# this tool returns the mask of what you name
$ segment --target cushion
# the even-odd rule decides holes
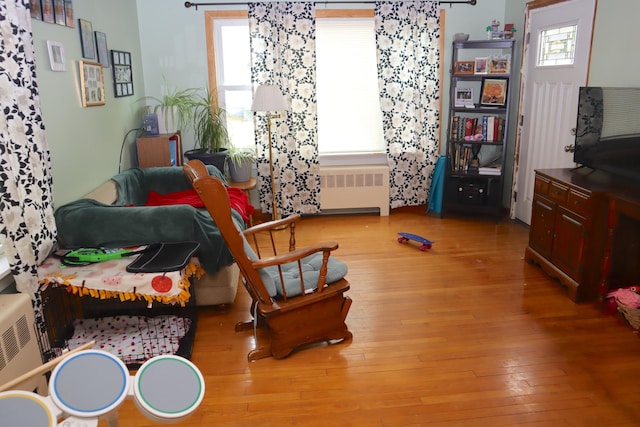
[[[312,290],[317,288],[317,284],[324,255],[320,252],[304,257],[301,261],[302,273],[306,290]],[[281,265],[282,270],[282,274],[285,284],[286,296],[291,297],[301,295],[301,285],[300,272],[297,261]],[[264,285],[271,297],[284,297],[282,289],[279,271],[277,266],[269,266],[258,270]],[[338,281],[345,277],[349,269],[346,264],[332,256],[328,259],[326,282],[328,284]],[[245,251],[248,257],[253,260],[259,259],[245,238],[244,245]]]

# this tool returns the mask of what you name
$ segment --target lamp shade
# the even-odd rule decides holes
[[[252,111],[277,111],[288,110],[287,102],[280,89],[277,85],[259,85],[256,90],[251,108]]]

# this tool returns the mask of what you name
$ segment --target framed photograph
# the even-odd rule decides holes
[[[42,19],[44,22],[51,23],[55,23],[54,14],[54,7],[53,0],[41,0],[42,14]]]
[[[510,55],[496,55],[490,57],[488,63],[487,67],[488,74],[508,74],[510,71]]]
[[[95,60],[96,58],[96,52],[94,40],[94,35],[91,22],[87,20],[83,19],[78,19],[82,52],[82,57],[85,58]]]
[[[96,106],[105,105],[105,96],[103,70],[102,64],[95,62],[79,60],[81,96],[83,107]]]
[[[475,64],[474,61],[456,61],[454,66],[454,70],[453,74],[456,75],[470,75],[474,74],[474,68]]]
[[[48,40],[47,43],[48,52],[50,64],[52,71],[65,71],[64,47],[62,43]]]
[[[131,61],[131,56],[130,52],[111,50],[111,60],[113,73],[114,87],[114,93],[115,97],[119,97],[130,96],[134,94],[133,85]]]
[[[487,71],[488,57],[476,57],[474,64],[474,74],[487,74]]]
[[[72,0],[65,0],[64,2],[65,14],[65,23],[67,27],[73,28],[74,26],[74,20],[73,5]]]
[[[30,10],[31,18],[34,19],[39,20],[43,20],[41,4],[41,0],[30,0]]]
[[[53,0],[54,7],[54,11],[55,23],[61,25],[65,26],[66,24],[64,1],[65,0]]]
[[[474,107],[473,88],[456,88],[454,89],[455,93],[455,97],[454,106],[457,107]]]
[[[108,68],[110,63],[108,54],[106,34],[102,32],[95,31],[95,36],[97,52],[97,57],[98,61],[102,64],[104,68]]]
[[[504,78],[484,78],[482,81],[480,104],[487,106],[506,106],[506,100],[508,83],[508,79]]]

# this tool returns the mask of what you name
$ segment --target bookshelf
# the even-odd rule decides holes
[[[511,85],[511,74],[515,43],[514,39],[472,40],[461,42],[453,42],[450,83],[450,101],[448,111],[448,125],[446,137],[446,166],[442,215],[455,211],[464,213],[500,215],[502,194],[504,183],[504,172],[510,104],[513,93]]]
[[[182,165],[182,148],[180,131],[173,133],[140,137],[136,139],[136,145],[138,165],[141,168],[168,166],[178,166]]]

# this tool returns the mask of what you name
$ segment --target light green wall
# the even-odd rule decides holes
[[[136,101],[145,94],[158,96],[163,94],[164,79],[171,88],[205,87],[208,73],[204,28],[204,10],[186,9],[183,1],[169,0],[85,0],[74,2],[75,17],[92,21],[94,29],[107,33],[108,48],[132,52],[135,96],[114,99],[111,68],[105,69],[106,106],[82,108],[78,86],[77,62],[81,57],[78,29],[33,21],[33,29],[39,86],[47,138],[51,151],[56,207],[75,199],[96,187],[117,172],[122,141],[127,131],[140,125],[142,103]],[[589,84],[598,85],[640,86],[640,76],[635,71],[640,60],[629,54],[625,41],[637,39],[639,30],[634,20],[640,10],[640,3],[635,0],[617,0],[617,8],[598,7],[595,25]],[[463,5],[443,6],[445,13],[443,96],[443,111],[447,110],[452,36],[458,32],[469,33],[472,40],[486,38],[485,28],[492,19],[515,23],[517,30],[517,52],[521,54],[524,20],[524,0],[480,0],[476,6]],[[62,42],[65,48],[67,72],[59,73],[50,71],[46,49],[46,39]],[[132,166],[133,138],[131,134],[125,147],[122,170]],[[191,138],[186,134],[184,149],[192,148]],[[511,61],[516,70],[522,59],[518,57]],[[514,143],[510,143],[508,155],[513,156]],[[513,142],[515,131],[511,128],[509,139]],[[513,108],[518,106],[514,97]],[[513,88],[520,86],[514,81]]]
[[[208,69],[206,48],[204,14],[205,9],[185,8],[183,3],[170,0],[137,0],[143,60],[145,67],[144,81],[149,95],[162,96],[165,80],[168,86],[176,88],[197,87],[206,86]],[[451,56],[451,43],[453,35],[458,32],[469,33],[471,39],[486,39],[486,27],[494,18],[500,20],[504,25],[505,17],[506,0],[481,0],[475,6],[465,5],[441,6],[445,13],[444,55],[443,112],[447,108],[449,87],[448,78]],[[520,21],[515,21],[517,27],[521,29],[524,16],[524,0],[511,1],[509,9],[514,10],[513,3],[520,4]],[[185,150],[193,145],[189,135],[185,135]],[[171,23],[171,31],[167,31],[166,27],[158,24],[169,19]],[[234,7],[228,5],[227,9],[246,9],[245,6]],[[443,122],[443,135],[446,127]],[[358,7],[356,4],[348,7]]]
[[[197,11],[193,8],[185,8],[183,1],[167,0],[137,0],[142,58],[145,65],[144,78],[147,95],[161,97],[166,93],[166,89],[205,88],[208,84],[208,70],[206,46],[204,12],[202,8]],[[183,132],[183,152],[194,147],[194,140],[190,132]]]
[[[128,130],[139,126],[139,118],[136,112],[141,104],[133,102],[144,92],[142,66],[135,3],[129,0],[84,0],[73,2],[76,27],[72,28],[32,20],[32,27],[36,60],[36,70],[47,141],[51,152],[54,193],[54,202],[57,207],[90,191],[118,172],[120,148],[124,135]],[[132,52],[134,87],[134,96],[114,98],[112,68],[104,68],[106,105],[82,108],[79,85],[78,61],[82,59],[78,25],[78,17],[92,21],[94,31],[100,31],[107,34],[107,48]],[[64,47],[66,72],[54,72],[50,69],[46,40],[60,41]],[[131,160],[128,145],[124,158],[124,169],[130,168]]]
[[[637,49],[636,43],[640,38],[640,27],[637,20],[640,15],[640,2],[636,0],[615,0],[615,8],[611,1],[599,0],[596,15],[588,84],[594,86],[623,86],[640,87],[640,74],[638,70],[640,66],[640,56],[636,55]]]

